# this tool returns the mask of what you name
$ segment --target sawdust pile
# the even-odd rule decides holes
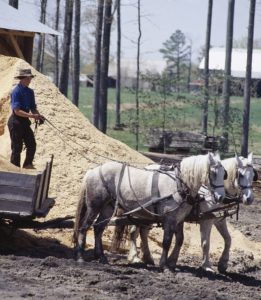
[[[47,121],[44,125],[38,127],[36,132],[37,150],[34,162],[38,170],[41,170],[49,159],[52,153],[54,156],[54,161],[49,195],[56,198],[56,205],[50,212],[49,218],[65,215],[69,215],[74,214],[79,193],[80,184],[83,177],[87,170],[95,166],[111,159],[127,162],[133,164],[148,164],[150,160],[130,148],[124,144],[103,134],[99,131],[95,129],[92,125],[72,103],[60,93],[56,86],[50,82],[48,78],[35,70],[32,72],[37,75],[32,81],[30,87],[34,89],[37,103],[38,109],[55,127],[54,129]],[[0,56],[0,108],[1,112],[0,123],[0,154],[8,160],[10,156],[10,141],[9,134],[6,124],[8,118],[10,114],[10,104],[9,93],[13,85],[17,82],[14,77],[18,68],[27,68],[32,67],[25,62],[16,58]]]
[[[32,81],[30,87],[34,89],[39,111],[53,124],[55,128],[46,123],[38,128],[36,133],[37,149],[34,163],[38,170],[42,170],[52,154],[54,155],[54,161],[50,186],[49,195],[56,199],[56,203],[46,218],[50,219],[75,214],[81,182],[84,175],[88,169],[111,159],[127,162],[133,165],[143,166],[152,162],[126,145],[103,134],[96,129],[70,101],[61,94],[55,85],[50,82],[48,78],[33,69],[33,74],[37,75]],[[0,170],[19,172],[22,171],[9,163],[10,151],[10,142],[9,133],[6,125],[10,112],[10,91],[17,82],[14,78],[18,68],[27,68],[32,67],[22,60],[12,57],[0,56]],[[183,251],[197,253],[201,256],[199,229],[197,225],[186,224],[185,229],[186,230]],[[245,247],[245,251],[253,251],[257,248],[255,252],[256,257],[261,257],[260,246],[247,240],[230,226],[232,238],[236,237],[233,249]],[[61,243],[71,246],[71,231],[65,230],[61,231],[46,231],[39,233],[31,232],[38,236],[58,239]],[[150,243],[154,256],[158,256],[161,250],[162,230],[157,228],[151,234],[151,239]],[[223,243],[217,232],[213,229],[211,243],[211,247],[216,254],[220,255]],[[110,239],[110,233],[108,230],[105,234],[105,241]],[[92,244],[92,238],[87,243]]]

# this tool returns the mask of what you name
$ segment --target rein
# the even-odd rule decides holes
[[[50,121],[46,118],[44,120],[49,126],[50,127],[56,130],[59,134],[58,136],[59,136],[62,141],[74,151],[76,152],[88,161],[96,165],[100,164],[90,159],[90,158],[83,154],[82,152],[83,150],[84,152],[88,151],[95,154],[95,155],[104,159],[112,161],[130,165],[128,162],[125,162],[114,159],[113,158],[102,155],[91,150],[85,147],[78,143],[67,135],[65,134]],[[70,145],[68,141],[72,142],[72,143],[81,147],[82,151],[81,151],[80,151],[73,146]],[[142,163],[136,162],[137,165],[146,165],[149,163]],[[66,138],[67,140],[64,139]]]

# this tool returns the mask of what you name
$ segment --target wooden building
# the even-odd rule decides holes
[[[21,58],[31,64],[32,60],[34,38],[36,33],[43,34],[60,35],[60,33],[45,25],[38,21],[30,14],[26,14],[18,9],[16,9],[7,4],[0,1],[0,9],[1,13],[0,24],[0,54],[8,56],[12,56]]]
[[[231,94],[239,96],[242,96],[244,91],[244,82],[246,74],[247,54],[247,49],[234,48],[232,51],[231,70],[231,78],[232,76],[231,85]],[[209,56],[209,68],[211,76],[214,77],[220,78],[220,85],[218,89],[221,94],[222,90],[223,82],[223,78],[225,67],[226,49],[221,47],[214,47],[210,49]],[[252,78],[251,82],[252,96],[261,97],[261,49],[253,49],[252,62]],[[200,63],[199,68],[203,72],[204,68],[205,58],[203,58]]]

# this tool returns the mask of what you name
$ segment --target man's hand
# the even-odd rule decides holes
[[[39,125],[43,124],[45,120],[45,117],[43,115],[37,114],[33,114],[33,118],[36,120]]]

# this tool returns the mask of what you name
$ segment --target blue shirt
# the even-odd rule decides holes
[[[28,113],[29,112],[36,109],[35,97],[34,92],[31,88],[24,86],[23,85],[19,83],[13,90],[11,93],[11,106],[12,110],[16,109],[20,109]]]

